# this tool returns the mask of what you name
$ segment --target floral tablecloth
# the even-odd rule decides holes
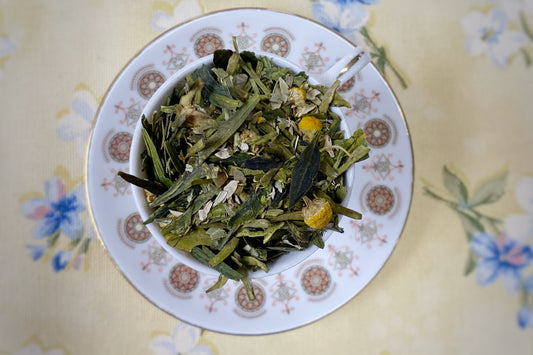
[[[530,148],[533,141],[533,0],[414,1],[354,0],[237,1],[193,0],[106,1],[0,0],[0,100],[3,111],[0,143],[2,162],[1,187],[3,196],[0,259],[0,354],[260,354],[267,353],[314,354],[533,354],[533,167]],[[309,325],[283,333],[260,336],[225,335],[191,326],[158,309],[130,286],[102,246],[89,215],[85,187],[87,143],[98,106],[117,74],[140,49],[160,34],[175,25],[210,12],[237,7],[263,7],[301,15],[325,25],[366,48],[398,97],[409,125],[415,160],[414,194],[405,229],[387,264],[361,293],[337,311]]]

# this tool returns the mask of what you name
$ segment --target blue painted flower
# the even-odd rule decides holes
[[[53,270],[56,272],[62,271],[69,263],[72,257],[72,252],[70,251],[58,251],[53,257],[51,262]]]
[[[518,325],[523,329],[527,328],[533,324],[533,275],[530,275],[524,283],[524,290],[526,293],[526,302],[522,306],[518,312]]]
[[[496,238],[487,234],[481,233],[473,237],[470,244],[472,249],[480,259],[476,267],[477,281],[480,286],[488,285],[492,283],[501,275],[506,289],[511,292],[516,292],[520,285],[522,276],[521,273],[524,268],[528,266],[533,259],[533,253],[530,246],[521,244],[516,241],[507,238],[506,234],[502,234]]]
[[[510,56],[519,50],[523,46],[526,41],[526,36],[520,32],[509,30],[509,22],[506,12],[500,8],[496,8],[486,15],[478,11],[473,11],[464,17],[462,23],[464,31],[470,37],[465,40],[465,49],[471,56],[476,56],[487,53],[495,65],[499,67],[505,67]]]
[[[85,84],[79,84],[75,91],[69,112],[61,116],[57,122],[57,128],[56,132],[59,139],[65,141],[77,142],[77,151],[80,156],[84,156],[86,145],[90,132],[93,118],[94,118],[98,105],[98,100]]]
[[[55,177],[45,183],[45,198],[33,198],[26,202],[22,207],[22,211],[25,216],[39,222],[34,226],[33,233],[33,237],[37,239],[45,238],[59,232],[72,239],[80,237],[83,232],[83,224],[79,214],[85,210],[83,189],[83,185],[68,194],[65,190],[65,185],[63,180],[57,177]]]
[[[31,245],[29,244],[25,246],[30,250],[30,254],[32,258],[33,261],[35,261],[41,258],[47,250],[47,247],[44,245]]]
[[[518,313],[518,323],[521,328],[527,328],[533,324],[533,309],[530,307],[533,307],[533,275],[530,275],[525,281],[524,285],[524,289],[527,295],[526,299],[526,303],[520,309]],[[527,304],[527,300],[530,300],[529,305]]]
[[[358,30],[368,22],[368,14],[365,8],[359,4],[370,5],[377,3],[379,0],[321,0],[313,3],[312,8],[313,17],[320,22],[340,33],[346,35],[352,34]]]
[[[519,326],[524,329],[529,327],[533,318],[533,314],[532,310],[527,307],[526,305],[523,305],[520,309],[517,317]]]

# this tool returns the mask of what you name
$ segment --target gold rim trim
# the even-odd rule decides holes
[[[404,223],[397,240],[387,258],[371,279],[360,289],[360,291],[345,302],[327,313],[306,323],[287,329],[268,333],[250,334],[226,333],[201,326],[192,322],[185,321],[158,305],[149,297],[137,288],[118,266],[116,261],[107,248],[102,238],[93,214],[91,201],[88,188],[88,169],[89,157],[95,125],[105,101],[118,79],[132,62],[143,52],[155,42],[172,31],[189,23],[215,15],[230,12],[248,10],[267,11],[273,13],[277,13],[296,17],[315,24],[346,41],[350,46],[357,47],[354,43],[341,34],[317,21],[304,16],[286,11],[276,10],[260,7],[238,7],[205,13],[175,25],[156,36],[133,55],[114,77],[101,99],[94,117],[91,123],[90,133],[86,145],[84,174],[85,192],[88,207],[89,217],[98,239],[99,243],[112,262],[115,268],[132,287],[147,300],[158,309],[178,320],[202,329],[226,335],[243,335],[248,336],[269,335],[287,332],[293,330],[312,324],[319,320],[332,315],[339,309],[343,307],[355,299],[355,297],[362,293],[390,259],[396,248],[404,232],[410,215],[414,192],[415,170],[414,151],[409,127],[405,117],[405,113],[400,103],[396,94],[383,73],[377,67],[372,61],[370,64],[379,73],[386,86],[391,92],[400,113],[403,122],[406,128],[410,146],[412,166],[411,173],[412,179],[409,203]]]

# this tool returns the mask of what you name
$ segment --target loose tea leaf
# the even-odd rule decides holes
[[[233,280],[238,281],[242,280],[244,276],[243,274],[235,270],[231,267],[224,263],[220,263],[212,268],[219,272],[226,277]],[[192,256],[204,264],[209,265],[209,262],[215,254],[207,247],[203,246],[204,247],[194,247],[191,252]]]
[[[319,169],[320,161],[320,153],[317,144],[320,136],[317,133],[311,142],[305,149],[301,156],[296,163],[292,172],[289,194],[289,208],[292,208],[309,189],[312,185],[315,177]]]
[[[163,193],[166,189],[165,185],[157,181],[139,178],[130,174],[120,171],[119,170],[118,175],[126,181],[130,183],[140,187],[148,191],[153,194],[157,195]]]
[[[152,159],[153,171],[155,175],[157,180],[169,187],[172,183],[166,176],[163,167],[162,163],[157,150],[150,136],[145,129],[142,129],[142,134],[145,145],[147,149],[148,156]]]
[[[141,178],[119,171],[123,179],[146,190],[153,212],[144,223],[156,223],[169,245],[187,252],[200,262],[220,272],[220,278],[208,291],[221,287],[230,279],[241,280],[250,299],[255,297],[248,271],[261,269],[267,272],[279,256],[315,245],[324,248],[322,236],[325,230],[343,231],[338,225],[339,215],[360,219],[362,214],[340,205],[347,192],[345,172],[350,166],[368,157],[369,150],[363,130],[357,130],[348,138],[340,128],[341,118],[329,109],[335,105],[350,105],[337,93],[338,83],[330,87],[309,84],[306,73],[294,73],[250,52],[219,50],[214,53],[213,67],[206,65],[199,68],[177,85],[165,104],[150,117],[142,117],[142,134],[146,149],[140,158],[147,178]],[[331,208],[323,222],[306,224],[303,214],[304,202],[316,198],[324,198]]]

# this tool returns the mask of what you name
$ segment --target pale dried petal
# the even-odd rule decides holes
[[[220,148],[218,152],[214,154],[216,155],[215,156],[221,159],[227,159],[231,156],[230,152],[228,148],[224,147],[225,148]]]
[[[199,221],[205,221],[207,218],[208,214],[211,209],[211,208],[213,205],[213,201],[208,201],[204,207],[198,211],[198,215]]]

